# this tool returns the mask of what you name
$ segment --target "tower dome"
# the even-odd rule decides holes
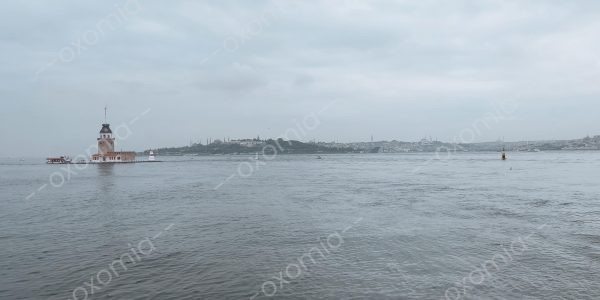
[[[112,130],[110,129],[110,125],[108,124],[102,124],[102,129],[100,131],[101,135],[103,133],[108,134],[112,134]]]

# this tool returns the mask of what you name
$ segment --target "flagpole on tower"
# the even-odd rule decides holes
[[[107,107],[105,104],[105,125],[107,122]]]

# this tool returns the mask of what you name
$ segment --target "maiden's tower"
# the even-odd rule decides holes
[[[129,151],[127,152],[115,152],[115,139],[109,124],[106,121],[103,125],[99,133],[99,138],[97,138],[98,144],[98,153],[92,155],[91,163],[116,163],[135,162],[136,152]],[[105,120],[106,118],[106,107],[105,109]]]

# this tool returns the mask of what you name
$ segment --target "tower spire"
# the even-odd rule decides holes
[[[104,108],[105,112],[105,123],[107,123],[107,105],[105,105],[105,110]]]

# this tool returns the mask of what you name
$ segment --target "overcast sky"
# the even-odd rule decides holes
[[[181,145],[218,138],[275,137],[298,125],[304,117],[331,105],[319,115],[319,126],[302,134],[302,140],[368,141],[373,134],[376,140],[418,140],[426,136],[449,141],[507,100],[518,103],[517,109],[478,133],[476,141],[576,138],[600,133],[599,111],[600,80],[600,1],[515,0],[431,1],[178,1],[39,1],[5,1],[0,12],[0,104],[0,156],[38,156],[81,153],[95,141],[104,119],[104,105],[108,105],[108,120],[114,128],[144,114],[130,127],[132,134],[118,143],[117,149],[132,150]]]

